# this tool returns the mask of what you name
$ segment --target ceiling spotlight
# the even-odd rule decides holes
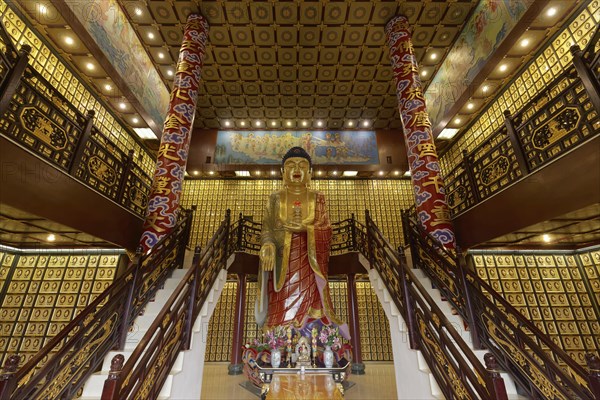
[[[378,175],[379,173],[379,176],[383,176],[384,175],[384,171],[379,171]]]
[[[289,128],[292,124],[291,121],[287,121],[286,124]]]
[[[209,171],[209,175],[212,175],[210,176],[214,175],[214,171],[210,170],[212,171]]]
[[[320,169],[318,172],[317,170],[317,175],[321,176],[322,175],[322,171]]]
[[[258,171],[255,171],[255,175],[261,176],[259,175],[261,175],[261,171],[260,170],[256,170]]]
[[[56,240],[56,236],[53,234],[48,234],[47,238],[46,239],[46,240],[51,242]]]
[[[165,56],[164,53],[160,52],[159,51],[158,56],[160,59],[164,59]]]
[[[193,175],[195,175],[195,176],[199,175],[199,171],[195,170],[194,172],[193,170]]]
[[[46,6],[43,4],[38,4],[38,10],[41,14],[45,15],[47,12],[48,11]]]
[[[70,46],[74,44],[75,42],[73,38],[69,36],[65,36],[64,40],[66,44]]]
[[[430,55],[430,59],[433,60],[437,59],[437,53],[433,53]]]
[[[543,234],[542,237],[543,241],[547,243],[551,242],[552,240],[551,236],[548,234]]]
[[[467,109],[472,110],[474,108],[474,104],[472,103],[468,103],[467,105]]]
[[[271,126],[275,127],[277,125],[276,121],[272,121],[271,124]]]
[[[348,126],[351,127],[354,125],[353,121],[348,121]]]
[[[488,92],[489,88],[489,87],[490,86],[486,85],[482,87],[482,91],[485,93]]]
[[[501,72],[505,72],[508,68],[509,67],[505,64],[501,64],[503,65],[500,65],[499,69]]]
[[[120,102],[122,103],[119,103],[119,108],[123,110],[124,110],[128,107],[127,106],[124,102]]]
[[[271,170],[270,174],[272,175],[272,176],[276,174],[276,171],[275,170]]]
[[[306,127],[307,125],[307,121],[302,121],[302,126]]]
[[[173,71],[169,69],[168,71],[167,69],[167,75],[169,76],[173,76]]]
[[[245,126],[245,121],[241,121],[240,124],[241,126]]]
[[[530,43],[529,39],[523,39],[520,43],[521,47],[527,47]]]
[[[227,128],[228,127],[230,126],[230,121],[225,121],[224,124]]]
[[[112,86],[109,84],[105,84],[104,87],[106,91],[110,91],[112,90]]]
[[[318,121],[317,124],[317,126],[321,127],[323,124],[323,122],[322,121]]]
[[[132,120],[133,123],[135,124],[139,123],[139,119],[136,117],[135,116]]]
[[[459,118],[455,118],[454,122],[455,124],[459,124],[461,123],[461,119]]]
[[[336,176],[338,173],[337,171],[332,171],[332,175]]]
[[[256,127],[257,126],[261,126],[261,121],[257,120],[255,122]]]
[[[362,125],[364,126],[362,127],[368,127],[370,125],[369,121],[364,120]]]
[[[396,175],[396,176],[400,175],[400,171],[396,170],[395,172],[394,170],[394,175]]]
[[[95,68],[95,65],[93,63],[89,62],[87,63],[86,64],[86,68],[91,71],[92,70],[96,69]]]
[[[422,71],[421,72],[421,76],[423,77],[427,76],[427,72],[428,71],[424,70]]]
[[[142,15],[142,9],[138,7],[136,7],[134,11],[135,15],[140,16]]]
[[[547,10],[546,14],[548,17],[552,17],[557,14],[557,9],[554,7],[552,7]]]
[[[150,39],[154,39],[155,36],[154,33],[150,32],[148,32],[147,37]]]

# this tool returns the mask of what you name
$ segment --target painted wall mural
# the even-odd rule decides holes
[[[162,127],[169,104],[169,91],[163,82],[120,6],[116,0],[92,0],[84,1],[64,0],[75,16],[92,37],[98,46],[128,86],[144,109],[151,117],[158,127]]]
[[[431,122],[434,127],[438,124],[453,105],[469,87],[473,80],[532,3],[532,0],[482,0],[469,20],[426,91],[425,98]]]
[[[215,151],[215,163],[220,164],[281,164],[281,158],[290,147],[301,146],[310,154],[314,164],[328,165],[347,164],[364,165],[379,164],[379,157],[375,131],[259,131],[249,132],[219,131],[217,137],[217,143]]]

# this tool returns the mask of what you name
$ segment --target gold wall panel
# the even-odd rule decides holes
[[[366,208],[370,211],[372,218],[394,246],[403,245],[401,211],[414,205],[414,198],[410,181],[406,180],[315,180],[311,182],[311,187],[324,193],[331,222],[337,222],[350,217],[353,212],[356,218],[364,224]],[[238,218],[239,213],[252,217],[256,221],[261,221],[270,193],[281,188],[281,181],[277,180],[185,180],[181,204],[186,208],[197,205],[192,227],[190,244],[203,246],[212,236],[225,215],[225,209],[231,209],[233,219]]]
[[[357,281],[357,289],[362,355],[363,361],[393,361],[392,348],[389,324],[377,297],[371,286],[369,281]],[[205,361],[229,361],[231,354],[231,346],[234,324],[235,299],[237,287],[237,281],[228,281],[225,285],[221,296],[209,323]],[[254,305],[256,297],[257,284],[255,280],[247,282],[246,293],[245,323],[242,343],[252,343],[256,337],[262,342],[262,332],[256,324],[254,316]],[[329,286],[333,304],[337,314],[343,320],[348,322],[347,298],[347,285],[345,281],[330,281]]]
[[[52,337],[58,333],[84,308],[111,284],[121,255],[83,255],[71,256],[64,254],[13,254],[0,252],[0,361],[3,365],[6,356],[17,353],[22,356],[22,363],[29,359]]]
[[[478,276],[486,281],[539,329],[548,335],[560,347],[582,366],[587,365],[584,358],[585,352],[597,352],[600,347],[600,328],[598,310],[600,290],[596,285],[600,285],[600,249],[568,253],[548,251],[543,254],[528,252],[494,254],[493,252],[473,253],[473,260]]]
[[[570,24],[559,33],[556,37],[506,89],[498,95],[485,112],[480,115],[470,127],[440,158],[440,166],[444,175],[448,174],[463,161],[462,150],[470,152],[487,139],[490,135],[504,124],[504,110],[508,110],[513,114],[546,88],[566,69],[571,66],[572,55],[569,50],[572,44],[577,44],[583,49],[589,41],[595,29],[586,27],[594,27],[600,25],[600,1],[594,0],[589,2],[588,6],[575,17]],[[544,103],[540,103],[539,107],[532,107],[528,113],[534,113]],[[524,115],[525,119],[531,115]]]

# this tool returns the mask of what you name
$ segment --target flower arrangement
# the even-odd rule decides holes
[[[328,326],[323,326],[320,331],[319,338],[320,342],[325,346],[330,346],[334,350],[341,348],[341,341],[339,335],[338,329],[336,326],[335,328]]]
[[[273,329],[266,332],[265,336],[266,342],[271,349],[279,349],[285,346],[287,342],[287,333],[285,328],[281,326],[278,326]]]

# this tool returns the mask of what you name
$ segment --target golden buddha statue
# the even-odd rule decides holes
[[[314,190],[309,189],[312,168],[310,155],[300,147],[292,147],[281,160],[284,188],[271,194],[263,219],[261,239],[260,262],[258,281],[258,293],[255,309],[256,323],[264,329],[272,329],[277,326],[293,327],[299,330],[302,336],[310,337],[312,326],[333,325],[338,326],[342,336],[349,340],[348,326],[335,315],[328,288],[328,267],[332,230],[326,208],[324,195]]]

